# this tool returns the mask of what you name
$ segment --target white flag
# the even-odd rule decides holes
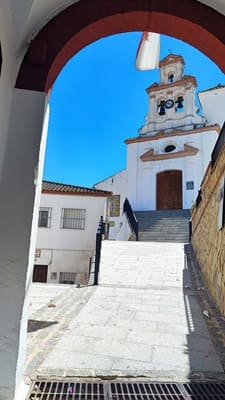
[[[137,52],[136,59],[136,69],[141,70],[149,70],[159,68],[160,46],[160,34],[156,33],[148,32],[143,32],[139,45]]]

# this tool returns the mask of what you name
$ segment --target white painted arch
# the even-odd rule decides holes
[[[25,350],[26,310],[23,314],[23,306],[26,302],[27,291],[31,277],[31,270],[34,249],[33,236],[30,243],[31,231],[35,225],[37,215],[34,211],[38,205],[40,193],[40,183],[42,175],[44,150],[47,128],[47,116],[43,124],[43,117],[46,107],[46,96],[44,92],[28,90],[15,89],[15,83],[22,61],[30,42],[45,24],[61,11],[78,0],[0,0],[0,39],[2,48],[3,62],[0,83],[0,206],[0,314],[1,318],[0,331],[0,357],[1,363],[4,367],[0,376],[0,399],[5,400],[22,399],[22,378]],[[218,11],[221,15],[225,15],[225,0],[205,0],[201,2]],[[39,173],[36,187],[34,183],[38,164],[39,166]],[[87,0],[79,0],[81,2],[91,3]]]

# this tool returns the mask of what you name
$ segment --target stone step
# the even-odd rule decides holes
[[[139,241],[167,242],[178,242],[187,243],[189,240],[189,228],[190,210],[159,210],[155,211],[136,211],[135,214],[137,218],[139,225]]]

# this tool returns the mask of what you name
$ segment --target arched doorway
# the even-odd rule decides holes
[[[157,210],[170,209],[182,209],[182,171],[178,170],[170,170],[168,171],[164,171],[157,174]]]

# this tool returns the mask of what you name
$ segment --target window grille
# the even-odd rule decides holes
[[[110,197],[110,217],[116,217],[120,216],[120,195],[114,195]]]
[[[72,272],[60,272],[59,279],[59,283],[68,284],[75,284],[76,280],[76,273]]]
[[[38,227],[42,227],[49,228],[51,227],[51,221],[52,209],[50,208],[45,207],[41,207],[39,211],[39,214]]]
[[[84,230],[85,226],[85,222],[86,210],[84,209],[62,208],[61,221],[61,228],[64,229],[75,229]]]

